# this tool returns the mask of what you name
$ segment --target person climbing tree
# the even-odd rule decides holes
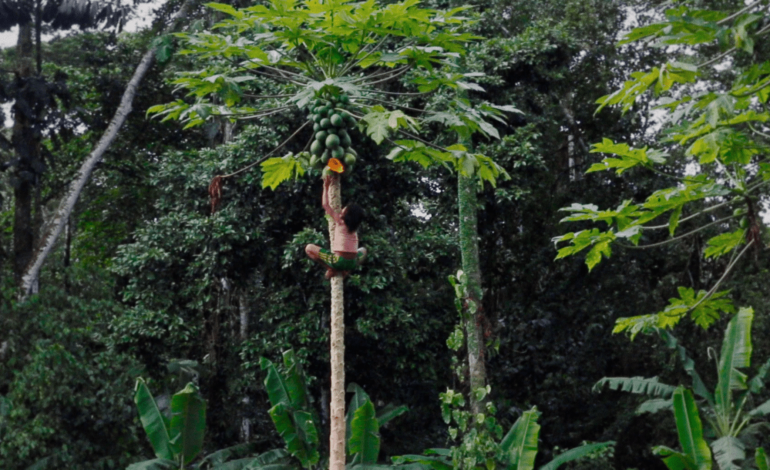
[[[367,249],[358,247],[358,237],[357,230],[365,216],[365,211],[359,206],[355,204],[350,204],[344,207],[340,212],[336,212],[329,203],[328,193],[333,178],[340,177],[332,174],[324,177],[324,185],[322,199],[322,205],[328,215],[334,219],[336,226],[331,243],[331,251],[310,243],[304,248],[309,258],[327,267],[325,278],[329,279],[341,273],[344,277],[363,262],[367,254]]]

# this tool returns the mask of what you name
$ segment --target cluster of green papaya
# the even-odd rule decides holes
[[[350,102],[348,95],[342,94],[338,96],[329,93],[325,93],[314,100],[309,107],[310,112],[308,116],[309,120],[313,122],[314,138],[310,148],[310,166],[320,169],[327,166],[331,157],[339,160],[344,166],[346,172],[355,164],[357,154],[351,146],[351,139],[348,131],[356,127],[356,120],[346,110]]]

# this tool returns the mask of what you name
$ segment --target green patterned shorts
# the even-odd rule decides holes
[[[358,265],[358,260],[361,256],[360,252],[355,259],[346,259],[324,248],[320,248],[319,257],[322,262],[333,269],[339,271],[353,271]]]

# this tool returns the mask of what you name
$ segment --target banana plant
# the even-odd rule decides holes
[[[637,408],[637,414],[673,409],[683,453],[678,453],[664,447],[655,447],[670,469],[710,470],[713,456],[720,470],[739,470],[741,461],[746,460],[746,449],[749,445],[748,437],[763,423],[751,425],[752,421],[763,417],[770,413],[770,400],[754,407],[754,397],[763,390],[770,365],[769,359],[750,380],[741,369],[749,368],[752,352],[751,329],[754,313],[752,308],[741,308],[727,325],[720,354],[717,360],[717,383],[713,392],[709,390],[695,368],[694,362],[686,351],[670,333],[664,330],[657,331],[669,348],[675,351],[692,382],[690,389],[660,383],[657,378],[627,377],[602,378],[593,388],[600,391],[605,385],[613,389],[652,397]],[[703,458],[704,435],[715,437],[708,445],[711,449],[707,460]],[[700,427],[700,410],[704,414],[706,429],[699,432],[693,425],[695,416]],[[680,426],[691,429],[688,435],[683,435]],[[697,456],[689,451],[696,448],[701,449]]]
[[[322,463],[319,452],[318,417],[312,408],[311,397],[306,385],[305,375],[293,351],[288,349],[283,355],[283,370],[279,371],[278,367],[266,358],[261,358],[261,367],[266,373],[265,384],[272,407],[269,413],[279,433],[284,440],[289,454],[297,459],[301,467],[309,469],[316,468]],[[348,459],[347,468],[352,469],[376,466],[380,448],[379,427],[409,410],[406,406],[397,406],[389,405],[377,412],[368,394],[357,384],[351,383],[346,391],[353,393],[346,417],[346,436]]]
[[[172,397],[170,407],[170,417],[162,412],[145,381],[139,377],[135,390],[135,401],[141,422],[157,458],[132,464],[126,470],[206,469],[213,470],[290,470],[292,466],[286,465],[290,455],[282,450],[270,451],[254,457],[231,460],[236,457],[251,454],[255,449],[252,443],[241,444],[214,452],[204,457],[198,463],[193,463],[202,451],[205,428],[205,415],[206,405],[196,386],[191,383]]]
[[[535,460],[538,450],[538,439],[540,426],[537,421],[541,413],[534,407],[521,415],[502,439],[499,444],[496,459],[484,463],[487,470],[502,468],[506,470],[533,470],[535,466]],[[467,467],[461,462],[453,462],[452,449],[428,449],[421,455],[405,455],[392,458],[395,464],[419,464],[432,470],[452,470]],[[539,470],[556,470],[562,465],[608,448],[615,445],[614,440],[600,443],[587,443],[561,453],[548,463],[540,467]]]
[[[129,470],[145,470],[183,468],[191,463],[198,455],[202,449],[205,426],[205,402],[200,395],[196,386],[192,382],[179,392],[173,395],[170,408],[171,412],[170,417],[162,413],[144,380],[139,378],[136,383],[134,399],[138,410],[140,419],[157,459],[137,463],[128,467]]]

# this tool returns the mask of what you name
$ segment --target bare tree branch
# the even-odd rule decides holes
[[[102,159],[104,154],[113,142],[131,110],[134,97],[141,81],[153,62],[157,48],[153,47],[144,54],[124,92],[120,105],[108,127],[96,147],[82,165],[75,180],[70,187],[68,193],[61,201],[52,219],[44,228],[40,243],[33,253],[30,262],[24,271],[18,295],[21,303],[27,299],[38,277],[43,264],[53,248],[77,202],[95,167]],[[197,0],[186,0],[174,16],[165,32],[174,30],[181,19],[183,19],[197,2]]]

